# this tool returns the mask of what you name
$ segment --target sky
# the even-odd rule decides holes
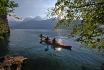
[[[27,18],[25,17],[29,17],[33,18],[37,16],[41,16],[39,17],[44,18],[46,14],[45,13],[49,11],[46,9],[53,7],[54,7],[54,6],[57,1],[58,0],[12,0],[15,1],[17,4],[18,2],[19,7],[15,8],[14,14],[19,17],[23,19]],[[10,16],[9,20],[13,20],[12,16],[11,18]]]

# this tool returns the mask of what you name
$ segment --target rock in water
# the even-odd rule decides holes
[[[0,57],[0,70],[21,70],[26,63],[27,59],[28,58],[24,58],[23,56],[9,57],[11,56],[2,56],[4,57]]]

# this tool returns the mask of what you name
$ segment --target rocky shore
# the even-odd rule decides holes
[[[22,70],[25,64],[26,64],[27,58],[25,58],[22,56],[10,57],[12,56],[2,56],[4,57],[0,57],[0,70]]]

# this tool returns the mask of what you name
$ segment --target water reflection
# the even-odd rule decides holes
[[[62,49],[62,47],[51,45],[45,43],[44,45],[46,45],[46,47],[44,51],[47,52],[45,51],[49,51],[50,47],[52,47],[50,48],[58,51],[61,51]],[[71,50],[72,49],[64,48],[63,49]],[[41,41],[40,44],[43,44]]]
[[[61,51],[62,48],[57,48],[58,51]]]
[[[48,48],[47,52],[48,51],[50,46],[51,48],[52,49],[56,50],[61,51],[61,48],[57,47],[57,46],[45,44],[48,46],[47,50]]]
[[[0,57],[2,56],[6,56],[4,55],[9,53],[8,52],[9,48],[8,50],[9,42],[9,36],[11,35],[7,34],[9,35],[6,35],[4,39],[0,39]]]
[[[45,47],[45,51],[48,51],[49,49],[48,45],[46,49]]]
[[[51,44],[51,48],[55,50],[56,47],[52,45]]]
[[[56,47],[51,45],[48,45],[48,43],[46,49],[45,47],[45,52],[49,50],[49,47],[52,47],[50,48],[55,50]]]

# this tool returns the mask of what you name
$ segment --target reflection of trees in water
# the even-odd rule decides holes
[[[6,35],[4,39],[0,39],[0,56],[5,56],[8,52],[9,39],[9,35],[10,37],[9,33],[8,35]]]

